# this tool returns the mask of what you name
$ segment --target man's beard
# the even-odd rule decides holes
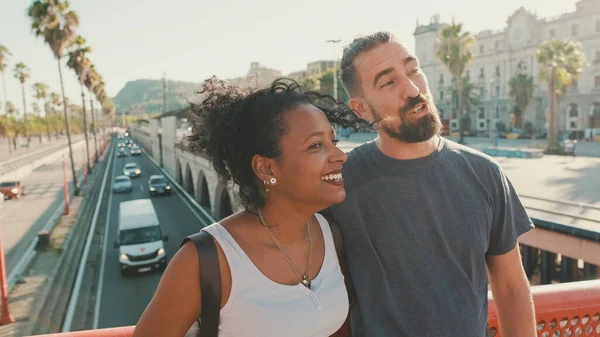
[[[386,121],[381,119],[381,115],[371,106],[370,106],[374,119],[380,124],[380,128],[390,137],[402,142],[409,143],[417,143],[426,141],[441,133],[442,125],[438,111],[428,95],[420,95],[410,99],[404,107],[399,110],[400,126],[396,129],[391,128]],[[414,122],[409,121],[406,117],[419,103],[424,103],[429,113]]]

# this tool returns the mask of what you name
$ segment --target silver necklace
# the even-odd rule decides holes
[[[309,248],[307,266],[307,271],[301,276],[297,268],[283,247],[271,231],[267,225],[265,221],[259,208],[257,208],[260,220],[262,224],[287,261],[290,266],[299,279],[302,284],[306,287],[310,289],[311,282],[310,278],[310,274],[312,255],[312,248],[313,244],[311,235],[310,230],[310,219],[307,223],[307,233],[309,244]]]

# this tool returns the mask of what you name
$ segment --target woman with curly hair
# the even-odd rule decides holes
[[[191,108],[201,118],[189,140],[192,150],[204,152],[212,158],[214,168],[221,178],[237,185],[244,210],[202,229],[211,235],[216,244],[222,292],[220,305],[218,336],[278,336],[297,337],[334,335],[346,320],[349,308],[348,296],[334,245],[334,236],[327,220],[317,212],[344,200],[346,196],[341,171],[347,155],[336,146],[335,132],[328,117],[311,102],[310,95],[302,94],[296,82],[279,80],[266,89],[248,92],[213,78],[204,82],[204,102]],[[199,277],[203,270],[194,244],[188,241],[173,258],[163,276],[156,292],[137,325],[133,336],[183,336],[201,314],[201,293]]]

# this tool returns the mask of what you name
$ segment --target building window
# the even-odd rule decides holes
[[[485,123],[484,121],[480,121],[479,124],[479,129],[484,129],[485,127]]]
[[[550,38],[551,38],[555,37],[556,33],[555,29],[551,29],[550,32]]]
[[[495,70],[495,74],[498,78],[500,75],[500,66],[496,66]]]
[[[573,118],[577,118],[579,114],[578,113],[578,105],[574,103],[571,103],[569,107],[569,117]]]
[[[572,36],[578,36],[578,25],[573,25],[572,28]]]
[[[443,84],[444,82],[444,75],[442,74],[440,74],[440,79],[439,80],[440,84]]]
[[[574,121],[570,121],[570,128],[572,129],[576,129],[577,127],[576,122]]]
[[[482,78],[484,78],[485,77],[484,72],[484,68],[480,68],[480,73],[479,77]]]
[[[484,45],[480,45],[480,54],[483,54],[484,52]]]
[[[598,75],[594,77],[594,88],[599,89],[600,89],[600,75],[599,77]]]
[[[444,99],[444,92],[442,91],[440,91],[440,96],[439,94],[440,98],[440,101],[443,101]]]
[[[593,105],[592,116],[596,116],[600,117],[600,103],[594,103]]]
[[[481,108],[479,108],[478,119],[485,119],[485,115],[484,108],[479,107]]]
[[[495,50],[499,50],[500,48],[500,41],[496,41],[495,44]]]

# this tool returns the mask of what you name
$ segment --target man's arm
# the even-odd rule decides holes
[[[498,315],[500,331],[503,336],[520,337],[537,337],[536,330],[535,313],[529,283],[522,266],[519,245],[517,244],[512,250],[507,253],[500,255],[490,255],[486,256],[489,278],[495,306]]]

